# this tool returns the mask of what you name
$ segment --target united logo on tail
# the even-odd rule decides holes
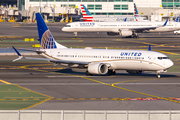
[[[37,27],[38,28],[39,40],[41,47],[41,49],[51,49],[62,48],[66,48],[66,47],[56,42],[47,26],[42,17],[40,13],[36,13]]]
[[[81,5],[81,9],[83,16],[83,21],[88,22],[93,22],[94,20],[93,16],[92,15],[88,10],[82,3]]]
[[[57,48],[57,47],[52,35],[48,29],[43,35],[41,41],[41,49],[52,49]]]

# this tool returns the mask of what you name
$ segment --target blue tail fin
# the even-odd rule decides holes
[[[61,45],[56,42],[47,26],[42,17],[40,13],[36,13],[37,26],[38,30],[40,45],[41,45],[41,49],[51,49],[62,48],[66,48],[65,46]]]

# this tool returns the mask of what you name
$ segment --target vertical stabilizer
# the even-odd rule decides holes
[[[40,13],[36,13],[37,27],[39,36],[39,40],[41,47],[41,49],[51,49],[62,48],[66,48],[66,47],[56,42],[47,26],[42,17]]]
[[[85,4],[81,4],[81,9],[83,17],[83,21],[88,22],[93,22],[94,20],[93,16],[92,15],[89,11],[84,5]]]
[[[137,9],[135,2],[134,5],[134,15],[135,17],[139,17],[140,16]]]

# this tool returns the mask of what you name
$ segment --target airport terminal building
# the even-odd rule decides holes
[[[152,8],[161,9],[159,8],[168,9],[178,9],[180,6],[180,0],[18,0],[18,4],[19,10],[26,10],[30,7],[37,6],[41,5],[42,7],[46,6],[53,7],[74,6],[76,6],[80,7],[80,4],[84,4],[90,11],[94,15],[133,15],[134,9],[133,3],[136,3],[138,9],[143,8]],[[141,13],[144,11],[140,11]],[[64,12],[66,12],[65,10]]]
[[[87,7],[92,14],[93,15],[104,16],[108,16],[129,15],[134,15],[134,3],[136,3],[137,8],[139,12],[139,14],[147,17],[153,20],[157,20],[161,21],[163,18],[163,16],[165,20],[168,17],[175,17],[179,16],[180,2],[180,0],[7,0],[10,1],[16,1],[17,5],[19,11],[25,11],[22,14],[30,16],[31,19],[35,12],[47,13],[51,16],[56,16],[60,14],[81,14],[80,11],[80,5],[83,4]],[[6,0],[4,0],[4,3],[6,3]]]

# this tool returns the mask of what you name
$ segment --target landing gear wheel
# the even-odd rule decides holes
[[[158,78],[161,78],[161,75],[159,74],[158,73],[156,77]]]
[[[134,35],[133,38],[139,38],[139,36]]]
[[[77,32],[72,33],[75,35],[75,38],[78,38],[77,33]]]
[[[90,74],[87,70],[86,72],[86,76],[92,76],[92,74]]]
[[[115,70],[108,70],[108,75],[115,75],[116,74]]]

